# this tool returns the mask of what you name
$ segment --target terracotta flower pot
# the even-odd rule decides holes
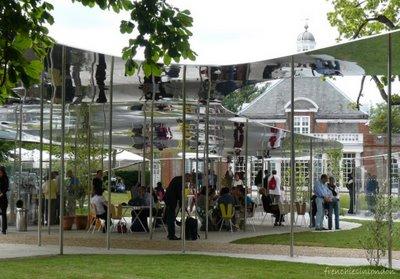
[[[64,216],[63,223],[63,229],[66,230],[71,230],[74,223],[75,216]]]
[[[76,229],[79,230],[85,230],[87,227],[88,220],[88,216],[84,215],[79,215],[75,216],[75,221]]]

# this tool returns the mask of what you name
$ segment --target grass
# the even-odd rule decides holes
[[[128,203],[128,202],[130,199],[130,194],[129,192],[121,193],[116,193],[112,192],[111,195],[111,203],[116,205],[120,204],[124,202],[124,203]],[[108,197],[108,193],[107,191],[103,194],[106,198]]]
[[[300,232],[295,233],[294,239],[295,241],[295,245],[304,246],[332,247],[341,248],[350,248],[363,249],[360,240],[368,233],[365,225],[370,221],[349,220],[345,220],[357,223],[362,223],[361,227],[350,230],[337,231],[333,232],[321,233],[312,231]],[[272,244],[289,245],[290,234],[288,233],[281,234],[267,235],[248,238],[244,238],[233,241],[233,243],[240,244]],[[400,241],[398,237],[393,238],[393,250],[400,250]],[[394,223],[393,231],[398,232],[400,229],[400,223]]]
[[[380,272],[379,278],[399,278],[400,272],[381,268],[363,267],[329,267],[321,265],[245,259],[197,255],[69,255],[61,256],[43,257],[7,260],[0,261],[1,267],[1,277],[10,279],[37,278],[45,279],[50,278],[219,278],[322,278],[371,278]],[[349,272],[349,269],[353,274],[346,276],[340,273]]]

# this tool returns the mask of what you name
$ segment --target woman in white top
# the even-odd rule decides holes
[[[280,201],[281,191],[281,179],[277,174],[276,170],[273,170],[272,173],[273,174],[269,177],[267,187],[268,187],[268,191],[272,198],[273,202],[273,203],[277,203]]]
[[[98,218],[105,220],[105,225],[103,228],[103,233],[105,233],[107,228],[107,221],[106,223],[107,217],[107,202],[103,196],[102,195],[102,190],[98,192],[95,192],[91,199],[91,205],[94,207],[96,216]]]
[[[235,176],[235,180],[234,178],[233,185],[234,187],[243,186],[243,182],[240,178],[239,173],[236,173]]]

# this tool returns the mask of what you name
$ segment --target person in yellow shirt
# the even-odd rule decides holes
[[[51,179],[46,179],[42,186],[42,190],[45,198],[45,216],[46,224],[56,224],[57,220],[56,219],[56,211],[57,189],[57,183],[55,179],[55,174],[51,174]],[[49,217],[49,213],[50,211],[50,215]]]

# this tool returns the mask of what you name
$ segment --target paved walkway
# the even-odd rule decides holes
[[[243,254],[231,253],[209,252],[186,252],[186,254],[191,254],[215,256],[220,256],[251,259],[264,260],[283,261],[307,263],[335,266],[352,266],[369,265],[365,258],[321,257],[299,256],[291,257],[283,255],[259,254]],[[39,247],[35,245],[17,244],[0,244],[1,253],[0,255],[0,259],[6,259],[39,256],[53,256],[59,254],[59,247],[55,245],[48,245]],[[127,255],[155,255],[178,254],[183,253],[177,251],[155,250],[123,249],[115,249],[107,250],[103,248],[83,247],[76,247],[66,246],[64,249],[64,254],[99,254],[103,255],[107,254],[112,255],[120,254]],[[400,260],[393,260],[393,267],[400,270]]]
[[[295,257],[289,257],[289,245],[259,244],[255,245],[235,244],[230,242],[236,239],[260,235],[286,233],[290,230],[290,226],[280,227],[265,226],[255,226],[256,231],[248,230],[246,232],[240,231],[234,233],[224,232],[209,232],[208,239],[204,239],[204,232],[200,232],[201,239],[197,241],[186,241],[186,248],[187,254],[199,254],[268,260],[289,261],[333,265],[342,265],[347,266],[368,264],[365,258],[365,251],[360,249],[354,249],[323,247],[315,247],[295,246]],[[119,234],[115,233],[111,234],[111,244],[112,250],[108,251],[104,248],[106,244],[106,236],[99,231],[93,234],[74,230],[64,232],[65,254],[72,254],[162,254],[181,253],[181,241],[167,241],[165,232],[161,229],[157,229],[152,240],[149,240],[149,234],[145,233]],[[54,226],[49,236],[46,229],[42,234],[42,247],[37,247],[37,234],[36,227],[30,227],[28,232],[15,232],[12,227],[6,236],[0,235],[0,258],[9,258],[48,255],[54,255],[59,253],[58,242],[58,227]],[[393,266],[400,269],[400,251],[393,251]],[[341,222],[342,230],[351,229],[359,226],[359,224],[348,222]],[[295,231],[310,230],[303,227],[296,227]]]

